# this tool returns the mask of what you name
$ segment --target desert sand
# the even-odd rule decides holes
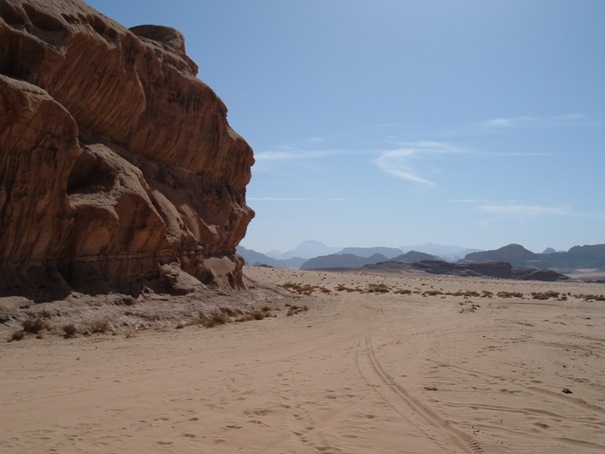
[[[605,293],[605,285],[573,282],[546,283],[406,274],[337,273],[245,267],[249,286],[270,291],[275,317],[244,323],[229,323],[208,329],[198,326],[174,327],[64,339],[57,335],[0,344],[0,452],[9,453],[425,453],[605,453],[605,301],[584,301],[584,295]],[[553,292],[549,300],[534,299],[531,292]],[[370,283],[386,292],[367,292]]]

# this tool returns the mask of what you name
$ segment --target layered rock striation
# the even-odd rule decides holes
[[[254,159],[250,146],[228,125],[226,106],[206,84],[196,78],[197,67],[185,53],[184,37],[172,28],[144,25],[129,30],[77,0],[0,0],[0,285],[4,288],[61,281],[71,285],[95,281],[126,283],[159,276],[163,265],[178,263],[179,267],[204,283],[235,287],[243,285],[241,273],[243,262],[235,250],[254,214],[244,201]]]

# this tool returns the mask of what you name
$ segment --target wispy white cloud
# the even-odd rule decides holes
[[[526,222],[539,217],[548,216],[573,216],[574,214],[570,206],[555,206],[533,205],[512,203],[508,204],[488,204],[480,205],[479,209],[484,212],[489,213],[496,216],[481,223],[485,225],[506,219],[515,220],[521,222]]]
[[[481,205],[479,208],[483,211],[491,213],[513,216],[524,217],[534,217],[548,215],[556,215],[560,216],[565,215],[571,215],[571,208],[567,206],[549,206],[535,205],[513,204],[505,204],[503,205]]]
[[[436,186],[435,182],[422,175],[416,168],[418,166],[413,166],[413,161],[417,162],[428,155],[443,154],[450,154],[467,153],[467,151],[456,147],[444,142],[428,141],[411,142],[401,143],[401,148],[382,152],[373,162],[381,170],[388,174],[411,182],[429,186]]]
[[[398,150],[393,150],[382,153],[378,158],[374,160],[374,164],[383,171],[393,176],[412,182],[431,186],[435,186],[435,183],[418,175],[416,170],[412,168],[410,162],[414,156],[414,149],[400,149]]]
[[[507,127],[512,126],[514,122],[512,119],[508,118],[498,118],[494,119],[488,120],[482,123],[485,126],[492,128],[496,128]]]
[[[485,201],[478,200],[474,199],[453,199],[450,201],[455,203],[470,204],[474,204],[485,203]]]
[[[534,126],[553,126],[576,125],[586,123],[586,116],[580,113],[569,113],[571,114],[544,116],[529,116],[505,117],[490,119],[479,123],[480,126],[491,129]]]

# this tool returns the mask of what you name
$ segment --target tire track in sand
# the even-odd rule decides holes
[[[395,382],[391,376],[384,370],[380,362],[376,356],[369,337],[365,337],[363,350],[370,366],[371,371],[377,376],[387,389],[396,395],[400,401],[401,401],[430,426],[437,429],[446,436],[446,438],[463,451],[471,454],[484,452],[478,441],[471,436],[453,427],[445,420],[429,408],[410,395],[402,386]],[[426,432],[423,428],[418,427],[421,431]],[[360,372],[363,374],[360,367]]]

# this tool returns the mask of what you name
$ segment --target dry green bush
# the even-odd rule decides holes
[[[22,322],[23,331],[27,333],[33,334],[37,334],[44,329],[48,329],[47,323],[43,319],[39,318],[28,318]]]
[[[299,284],[291,282],[286,283],[281,285],[281,287],[293,293],[302,294],[307,296],[311,294],[316,291],[320,291],[323,293],[331,293],[331,291],[325,287],[319,286],[315,286],[308,284]]]
[[[203,313],[200,313],[197,319],[194,320],[190,323],[193,325],[202,326],[207,328],[211,328],[215,326],[225,324],[231,321],[230,320],[229,316],[220,310],[219,310],[208,316]]]
[[[500,298],[522,298],[524,297],[523,293],[517,292],[500,291],[495,295],[498,296]]]
[[[365,293],[365,290],[364,290],[359,287],[354,288],[348,287],[342,284],[338,284],[336,288],[336,291],[345,291],[349,293],[354,292]]]
[[[533,299],[542,300],[547,300],[551,298],[555,299],[559,297],[560,293],[559,292],[548,290],[550,291],[542,292],[531,292],[531,295]]]
[[[308,306],[306,305],[300,307],[296,305],[291,305],[287,304],[286,307],[288,307],[287,317],[288,316],[292,316],[297,314],[303,311],[308,311]]]
[[[427,290],[423,292],[423,296],[434,296],[441,295],[444,293],[439,290]]]
[[[22,330],[18,330],[18,331],[13,332],[11,336],[8,338],[8,342],[17,341],[24,339],[26,332]]]
[[[77,327],[72,323],[63,326],[64,336],[65,338],[69,338],[73,337],[77,335],[78,331]]]
[[[218,325],[224,324],[230,321],[229,317],[221,311],[217,311],[209,316],[201,312],[199,314],[197,318],[190,322],[190,325],[201,326],[207,328],[211,328]]]
[[[109,322],[106,320],[95,320],[90,323],[88,327],[87,332],[90,334],[101,334],[105,333],[109,330],[110,326]]]
[[[463,306],[460,311],[460,313],[472,313],[476,312],[477,309],[481,307],[479,304],[476,304],[469,300],[466,300],[463,302],[458,303],[462,306]]]
[[[254,320],[261,320],[265,318],[266,317],[266,313],[262,312],[264,311],[254,310],[253,310],[251,314],[250,314]]]
[[[234,317],[237,315],[235,311],[227,307],[220,307],[219,310],[223,313],[230,317]],[[240,312],[241,314],[241,311]]]
[[[282,285],[283,288],[293,293],[304,294],[308,294],[312,293],[313,289],[313,287],[307,284],[299,284],[290,282],[286,282],[288,283]]]
[[[587,302],[605,301],[605,295],[601,294],[578,294],[580,295],[575,295],[576,298],[581,299],[582,299]]]
[[[386,293],[390,292],[390,289],[386,284],[382,283],[379,284],[371,283],[369,285],[368,283],[367,291],[370,293]]]

